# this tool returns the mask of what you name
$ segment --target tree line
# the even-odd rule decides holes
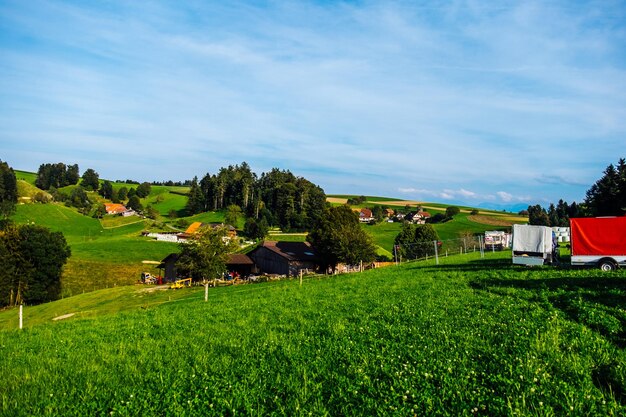
[[[206,174],[199,182],[197,178],[192,179],[186,208],[187,216],[207,211],[228,209],[234,206],[239,208],[252,224],[257,222],[279,227],[286,231],[301,231],[308,230],[322,214],[326,204],[326,195],[321,188],[302,177],[296,176],[289,171],[275,168],[259,177],[252,172],[247,162],[222,168],[215,174]]]
[[[602,177],[595,182],[587,191],[584,201],[579,204],[575,202],[569,204],[561,199],[556,205],[550,204],[547,210],[538,204],[529,206],[527,210],[519,213],[529,216],[529,224],[536,225],[563,227],[569,226],[569,218],[581,217],[620,216],[626,215],[626,162],[625,158],[620,158],[617,165],[609,164],[603,172]]]

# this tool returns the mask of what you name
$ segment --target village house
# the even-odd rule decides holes
[[[133,215],[136,213],[132,210],[127,209],[123,204],[115,203],[106,203],[104,204],[106,212],[106,213],[112,215],[120,215],[124,216]]]
[[[228,237],[232,239],[237,237],[237,233],[235,228],[229,225],[225,225],[222,223],[211,223],[193,222],[186,230],[186,231],[177,235],[179,241],[183,241],[188,239],[196,233],[203,227],[210,227],[214,228],[221,227],[226,227],[228,230]]]
[[[362,208],[359,213],[359,221],[362,222],[366,223],[371,221],[374,220],[374,217],[371,210],[367,208]]]
[[[418,224],[425,224],[427,219],[431,217],[430,213],[429,213],[425,211],[415,211],[417,212],[412,212],[404,216],[404,220],[411,223]]]
[[[318,263],[317,256],[312,246],[307,242],[287,242],[265,241],[262,245],[251,251],[249,255],[261,272],[265,273],[292,276],[299,275],[301,270],[314,272],[318,269]]]

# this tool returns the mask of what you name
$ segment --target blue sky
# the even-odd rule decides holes
[[[277,166],[314,181],[328,193],[368,194],[417,200],[509,207],[584,199],[585,192],[602,174],[607,165],[626,155],[626,5],[621,1],[577,2],[573,1],[507,2],[450,1],[242,2],[192,1],[129,2],[125,1],[5,1],[0,1],[0,158],[17,169],[36,170],[44,162],[78,163],[82,171],[91,167],[107,179],[184,180],[246,160],[257,174]]]

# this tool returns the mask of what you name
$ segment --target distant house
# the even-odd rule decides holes
[[[124,206],[125,205],[114,203],[105,203],[105,209],[107,214],[111,214],[115,215],[116,214],[121,215],[129,210]]]
[[[430,213],[429,213],[425,211],[415,211],[417,212],[412,212],[408,214],[404,217],[404,220],[415,224],[423,224],[425,223],[427,219],[431,217]]]
[[[384,213],[385,217],[390,218],[392,218],[394,216],[395,212],[393,209],[388,208],[384,210]]]
[[[312,246],[307,242],[287,242],[265,241],[262,245],[251,251],[249,255],[259,269],[264,273],[291,276],[299,275],[300,270],[316,271],[318,268],[318,261],[317,256]]]
[[[194,222],[187,228],[185,232],[178,234],[178,240],[185,240],[189,238],[199,231],[202,227],[210,227],[214,228],[221,227],[226,227],[228,230],[228,236],[231,238],[237,238],[237,233],[235,228],[229,225],[225,225],[222,223],[210,223]]]
[[[359,221],[362,222],[369,222],[375,219],[374,218],[374,217],[371,210],[367,208],[362,208],[359,213]]]

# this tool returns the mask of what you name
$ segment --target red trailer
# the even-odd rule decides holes
[[[626,266],[626,217],[600,217],[596,218],[570,218],[571,232],[571,265],[589,265],[598,266],[604,271],[614,270],[621,266]]]

